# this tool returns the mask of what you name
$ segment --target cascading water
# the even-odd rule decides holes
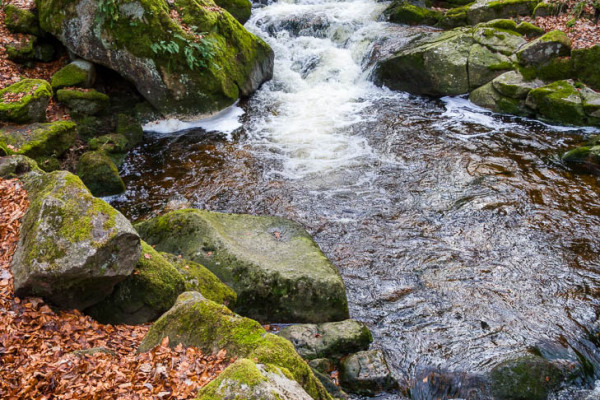
[[[352,317],[368,322],[374,333],[375,345],[384,349],[397,377],[414,399],[461,398],[469,394],[484,400],[485,380],[479,378],[499,362],[534,348],[546,356],[597,367],[599,358],[594,341],[600,303],[600,200],[597,177],[574,174],[562,165],[557,155],[582,139],[590,130],[553,127],[537,122],[491,114],[460,98],[428,100],[376,87],[367,79],[370,54],[385,51],[385,39],[408,42],[419,30],[376,22],[386,4],[373,1],[298,0],[277,2],[256,8],[246,27],[266,40],[276,53],[274,78],[242,106],[246,112],[232,138],[198,129],[175,135],[155,136],[129,156],[125,166],[126,194],[111,201],[130,217],[139,219],[161,209],[170,197],[184,197],[198,207],[222,211],[280,215],[303,222],[338,268],[346,282]],[[596,393],[583,389],[561,393],[555,398],[598,398]],[[597,375],[588,368],[573,384],[581,388],[592,385]],[[437,380],[423,380],[423,374],[436,370],[444,374]],[[402,398],[401,394],[390,394],[387,398]],[[219,124],[201,127],[218,129]]]

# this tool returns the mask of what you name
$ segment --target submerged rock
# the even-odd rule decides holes
[[[171,308],[180,294],[185,291],[184,279],[172,265],[149,245],[143,242],[141,244],[142,250],[139,260],[132,274],[117,284],[109,297],[85,311],[99,322],[113,324],[139,324],[155,320]]]
[[[348,309],[344,285],[339,273],[303,228],[298,224],[283,218],[219,213],[190,209],[171,212],[137,224],[136,228],[144,239],[158,250],[182,256],[205,266],[237,292],[236,312],[262,321],[295,322],[321,322],[341,320],[348,318]]]
[[[367,350],[372,340],[371,333],[365,324],[354,320],[346,320],[344,321],[320,324],[300,324],[287,327],[281,330],[280,335],[292,342],[297,351],[303,358],[308,359],[338,357],[363,350]]]
[[[23,219],[19,241],[11,265],[14,280],[15,294],[19,296],[38,296],[59,307],[83,309],[97,303],[110,294],[116,284],[132,273],[141,252],[139,237],[127,219],[103,201],[92,196],[79,178],[65,171],[58,171],[47,174],[29,174],[24,181],[30,201],[30,205]]]
[[[46,111],[49,101],[53,94],[50,84],[46,81],[38,79],[24,79],[12,85],[0,90],[0,121],[14,122],[18,123],[41,122],[46,120]]]
[[[114,195],[125,191],[125,186],[119,174],[117,167],[109,156],[104,151],[91,151],[83,154],[77,164],[77,174],[93,195],[98,197]]]
[[[559,370],[553,365],[541,357],[535,356],[525,356],[520,358],[503,362],[497,366],[492,370],[490,375],[492,392],[495,398],[499,400],[543,400],[547,399],[549,392],[559,386],[563,378]]]
[[[342,386],[350,392],[363,395],[371,396],[383,391],[392,390],[396,388],[397,384],[393,378],[382,351],[380,350],[373,350],[369,351],[362,351],[342,359],[340,363],[340,379]]]
[[[214,380],[200,390],[196,399],[203,400],[239,399],[250,400],[309,400],[313,399],[296,381],[292,379],[288,370],[271,364],[257,364],[247,359],[240,359],[231,365]]]
[[[163,338],[169,337],[169,346],[174,347],[179,344],[198,347],[206,354],[212,354],[224,349],[230,357],[247,358],[261,364],[271,364],[289,371],[289,377],[299,383],[313,399],[331,399],[322,385],[315,377],[309,367],[298,355],[289,341],[267,333],[258,322],[237,315],[224,306],[208,300],[196,292],[186,292],[179,296],[174,306],[151,326],[138,351],[145,352],[160,344]]]
[[[65,87],[80,87],[89,88],[95,83],[96,73],[94,64],[84,60],[75,60],[55,73],[51,78],[51,84],[54,90],[61,89]]]
[[[189,1],[141,0],[120,4],[112,3],[104,7],[95,0],[79,0],[72,2],[61,0],[37,0],[41,27],[54,35],[72,52],[86,60],[111,68],[135,84],[140,94],[165,115],[187,117],[216,112],[230,105],[241,96],[247,96],[272,76],[274,53],[265,42],[247,31],[227,12],[217,7],[213,0]]]

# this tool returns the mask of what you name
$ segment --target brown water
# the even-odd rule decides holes
[[[198,208],[229,212],[277,215],[293,219],[303,224],[339,269],[346,284],[352,317],[366,322],[374,332],[376,346],[384,349],[398,379],[411,389],[413,399],[457,398],[486,385],[480,377],[501,361],[535,348],[548,357],[570,359],[580,366],[583,358],[593,367],[579,372],[574,387],[593,387],[600,356],[593,341],[600,304],[600,200],[597,176],[574,173],[560,162],[559,155],[591,134],[589,130],[567,130],[521,119],[500,116],[473,109],[463,99],[430,100],[371,88],[366,80],[356,83],[365,87],[349,94],[329,85],[344,84],[346,71],[320,52],[317,58],[293,48],[311,51],[331,36],[313,33],[281,36],[283,18],[296,5],[299,15],[307,15],[304,6],[290,3],[280,10],[262,9],[250,23],[254,30],[261,28],[276,51],[279,44],[293,50],[275,61],[285,66],[263,90],[245,104],[244,126],[229,136],[197,130],[164,136],[148,135],[146,143],[129,154],[123,171],[128,192],[111,203],[133,220],[160,213],[170,198],[185,198]],[[364,43],[365,33],[360,40],[333,40],[333,47],[355,50],[349,43]],[[421,380],[431,370],[444,372],[445,382]],[[556,398],[567,399],[593,394],[564,392]],[[402,398],[402,394],[390,394],[387,398]],[[279,25],[267,24],[278,16]]]

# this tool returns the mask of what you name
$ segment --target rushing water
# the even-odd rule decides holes
[[[483,384],[479,377],[501,361],[535,347],[546,355],[573,360],[584,357],[597,367],[600,356],[591,340],[596,329],[600,300],[600,201],[597,177],[572,172],[560,163],[558,155],[584,138],[591,130],[553,127],[537,122],[491,114],[458,97],[432,100],[377,88],[368,80],[369,64],[373,54],[385,52],[386,46],[409,41],[419,31],[376,21],[386,4],[369,1],[298,0],[282,1],[255,9],[247,27],[264,38],[276,51],[275,77],[243,105],[242,127],[230,135],[204,131],[230,125],[217,123],[175,134],[150,134],[146,143],[131,153],[123,170],[128,192],[111,202],[134,220],[161,211],[169,199],[184,198],[200,208],[231,212],[282,215],[303,223],[339,269],[346,282],[352,317],[367,322],[374,332],[376,346],[384,348],[396,376],[416,400],[466,396],[466,390],[451,392],[449,386],[421,379],[424,374],[436,369],[445,373],[445,381],[476,391]],[[560,398],[600,398],[600,394],[580,390],[576,393],[564,391]],[[575,383],[580,387],[592,387],[597,374],[592,373]],[[227,115],[235,120],[239,115],[236,108]],[[388,398],[402,398],[402,394],[390,394]]]

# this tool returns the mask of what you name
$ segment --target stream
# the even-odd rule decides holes
[[[338,268],[346,284],[351,316],[368,324],[401,385],[410,388],[411,399],[447,399],[477,393],[483,384],[479,377],[501,361],[532,349],[557,358],[588,360],[591,369],[553,399],[594,398],[600,356],[594,341],[600,305],[600,200],[597,177],[573,172],[560,163],[560,154],[593,133],[593,129],[560,127],[520,118],[492,114],[459,97],[428,99],[376,87],[368,80],[372,58],[384,51],[389,40],[409,42],[420,30],[376,21],[387,4],[369,0],[283,0],[256,7],[246,27],[266,40],[276,53],[274,78],[256,93],[207,125],[156,125],[147,135],[147,141],[129,154],[122,173],[128,192],[109,201],[134,221],[161,212],[169,200],[189,201],[194,207],[226,212],[281,215],[303,224]],[[433,370],[442,373],[446,384],[422,379]],[[403,393],[382,395],[386,399],[403,399]]]

